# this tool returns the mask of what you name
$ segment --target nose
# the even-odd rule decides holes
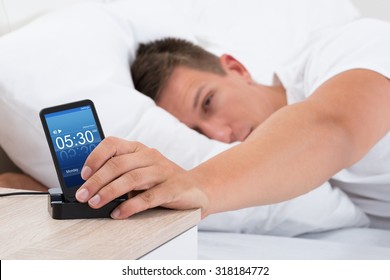
[[[225,124],[217,124],[205,123],[200,126],[201,132],[210,138],[223,142],[228,143],[234,142],[232,141],[234,140],[232,136],[233,135],[232,130],[230,126]]]

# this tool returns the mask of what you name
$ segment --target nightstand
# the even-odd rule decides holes
[[[48,195],[36,196],[22,196],[0,197],[0,248],[0,259],[104,259],[197,259],[197,224],[200,220],[200,209],[181,211],[159,208],[151,209],[133,216],[125,220],[97,219],[55,220],[50,217],[47,208]],[[16,190],[0,188],[1,193],[17,191]]]

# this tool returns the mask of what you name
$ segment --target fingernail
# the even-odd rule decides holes
[[[85,166],[82,168],[81,175],[82,179],[87,180],[90,176],[92,172],[91,168],[87,167],[89,166]]]
[[[83,188],[81,189],[79,189],[76,193],[76,199],[81,202],[85,202],[87,199],[89,195],[89,193],[87,189]]]
[[[93,207],[94,206],[98,205],[101,199],[100,200],[100,195],[96,194],[98,195],[93,196],[89,201],[89,205],[90,203]]]
[[[116,209],[111,213],[111,217],[114,219],[118,219],[120,216],[120,211],[118,208]]]

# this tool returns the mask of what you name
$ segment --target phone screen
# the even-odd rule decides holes
[[[87,157],[102,140],[104,136],[93,105],[92,101],[87,100],[77,102],[48,108],[41,111],[41,117],[56,169],[64,196],[69,200],[74,201],[74,195],[76,191],[84,182],[81,176],[81,171]]]

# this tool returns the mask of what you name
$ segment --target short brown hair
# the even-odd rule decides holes
[[[137,51],[135,60],[131,67],[131,73],[135,88],[139,91],[155,100],[157,99],[161,90],[162,90],[176,66],[185,66],[193,69],[211,72],[225,76],[225,72],[217,56],[190,42],[182,39],[172,38],[166,38],[140,45]]]

